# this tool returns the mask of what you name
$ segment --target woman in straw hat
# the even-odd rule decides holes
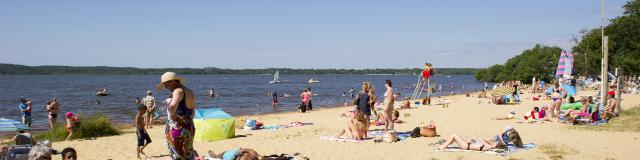
[[[179,77],[173,72],[166,72],[161,77],[161,83],[157,85],[157,90],[161,90],[163,88],[170,90],[172,92],[171,96],[173,97],[169,104],[167,111],[168,117],[166,128],[167,141],[170,153],[170,157],[173,159],[193,159],[196,155],[195,151],[193,148],[193,138],[195,131],[193,120],[195,109],[195,98],[193,92],[184,85],[185,81],[183,78]]]

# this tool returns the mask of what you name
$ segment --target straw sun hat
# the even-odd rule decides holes
[[[172,72],[166,72],[161,76],[161,80],[159,84],[157,84],[156,89],[159,91],[161,91],[164,87],[163,83],[174,80],[177,80],[181,83],[185,83],[185,80],[182,78],[176,75],[176,73]]]

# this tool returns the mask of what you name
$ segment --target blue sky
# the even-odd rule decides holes
[[[569,50],[572,35],[578,36],[581,29],[600,27],[601,1],[593,0],[547,0],[525,1],[503,0],[469,1],[398,1],[380,0],[340,1],[259,0],[255,1],[46,1],[0,1],[0,63],[9,63],[31,65],[108,66],[125,66],[150,68],[175,67],[263,68],[276,67],[300,68],[420,68],[425,61],[433,63],[436,67],[483,67],[503,63],[507,59],[539,43],[559,46]],[[605,15],[609,19],[622,15],[623,0],[610,0],[605,3]]]

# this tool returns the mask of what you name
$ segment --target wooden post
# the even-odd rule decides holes
[[[608,36],[604,36],[602,50],[603,48],[602,68],[601,66],[602,71],[601,74],[602,72],[601,79],[602,77],[601,91],[602,103],[605,107],[607,104],[607,92],[609,87],[608,86],[608,41]]]
[[[618,67],[618,68],[615,69],[616,81],[617,82],[616,87],[616,91],[615,97],[618,105],[616,106],[615,111],[616,115],[617,113],[618,115],[621,110],[620,111],[621,101],[621,88],[623,88],[624,83],[620,81],[623,80],[621,77],[623,74],[623,69]]]
[[[602,103],[605,107],[607,104],[607,96],[606,96],[608,88],[608,77],[607,79],[608,73],[607,67],[608,57],[608,53],[606,47],[608,42],[608,38],[604,36],[604,22],[605,24],[604,15],[605,17],[604,8],[604,0],[602,0],[602,6],[601,27],[601,36],[602,44],[601,48],[602,50],[601,69],[601,83],[602,81],[601,88],[601,97]]]

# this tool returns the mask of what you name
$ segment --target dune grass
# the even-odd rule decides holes
[[[116,127],[112,125],[111,120],[103,115],[99,114],[94,116],[82,117],[80,119],[80,125],[79,129],[75,131],[73,136],[70,138],[75,139],[88,139],[98,137],[118,135],[121,133]],[[36,139],[40,140],[61,141],[65,140],[68,134],[66,127],[66,122],[64,123],[58,123],[55,128],[46,132],[42,133],[36,135]]]
[[[579,125],[571,126],[571,128],[578,129],[590,130],[603,131],[625,131],[640,132],[640,105],[621,111],[620,116],[612,118],[608,123],[595,126],[583,125]]]

